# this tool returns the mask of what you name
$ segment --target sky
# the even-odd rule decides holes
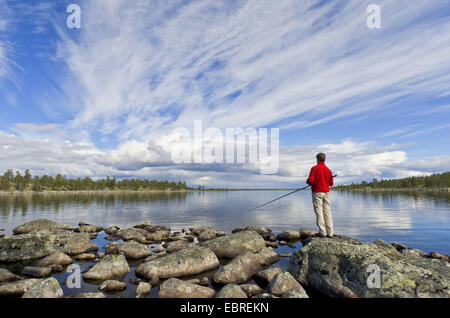
[[[0,0],[0,174],[7,169],[30,170],[33,175],[65,175],[69,177],[104,177],[184,180],[191,186],[222,187],[295,187],[303,185],[319,151],[327,153],[327,166],[338,176],[337,184],[433,174],[450,170],[450,1],[435,0],[405,1],[316,0],[150,1],[103,0],[38,1]],[[226,128],[279,128],[279,170],[272,174],[262,174],[257,163],[174,163],[170,155],[184,146],[175,130],[182,127],[193,131],[195,120],[201,120],[204,128],[216,128],[224,132]],[[372,3],[380,6],[381,28],[368,28],[366,8]],[[71,13],[66,10],[71,3],[81,7],[81,28],[68,28],[66,21]]]

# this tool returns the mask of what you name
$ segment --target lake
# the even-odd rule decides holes
[[[47,218],[62,224],[77,225],[80,221],[101,226],[117,225],[123,228],[145,221],[168,226],[175,230],[203,225],[212,226],[221,231],[229,232],[238,226],[243,226],[255,224],[269,226],[275,233],[285,230],[297,230],[301,227],[317,230],[310,191],[302,191],[282,199],[250,213],[244,212],[258,205],[289,192],[290,191],[239,191],[209,192],[196,192],[151,193],[147,192],[89,193],[0,195],[0,228],[10,235],[14,227],[37,218]],[[368,242],[380,238],[388,242],[400,242],[412,248],[417,248],[426,252],[435,251],[450,255],[450,194],[446,192],[379,192],[333,191],[331,195],[333,216],[336,234],[351,236]]]
[[[289,192],[287,191],[229,191],[225,192],[189,192],[167,193],[132,192],[104,193],[66,193],[44,194],[0,195],[0,228],[5,230],[6,235],[11,235],[14,227],[38,218],[47,218],[62,224],[76,226],[80,221],[101,226],[117,225],[124,229],[146,220],[158,225],[168,225],[174,230],[180,230],[198,226],[212,226],[228,233],[238,226],[254,225],[266,225],[276,233],[285,230],[297,230],[301,227],[316,229],[310,191],[302,191],[250,213],[244,213],[250,209]],[[400,242],[412,248],[417,248],[427,252],[434,251],[450,255],[450,195],[446,193],[410,193],[333,191],[331,195],[336,234],[354,237],[368,242],[380,238],[388,242]],[[64,272],[51,275],[59,281],[65,297],[83,292],[98,292],[98,282],[82,282],[81,289],[68,287],[66,283],[72,272]],[[127,288],[122,292],[105,295],[109,297],[135,297],[136,286],[129,281],[135,278],[135,268],[143,261],[129,261],[131,272],[121,279],[127,283]],[[104,252],[104,246],[109,243],[105,238],[106,234],[102,231],[93,242],[99,246],[98,252]],[[294,247],[280,246],[275,250],[279,253],[291,253],[303,246],[298,241]],[[15,273],[20,274],[26,263],[18,263],[5,266]],[[279,267],[286,271],[290,259],[285,257],[271,267]],[[83,262],[76,262],[83,273],[96,263],[88,261]],[[159,286],[154,286],[149,297],[154,298],[158,296]],[[316,291],[306,289],[311,297],[323,297]],[[197,278],[204,276],[212,277],[212,272],[199,274]],[[162,246],[153,244],[151,250]]]

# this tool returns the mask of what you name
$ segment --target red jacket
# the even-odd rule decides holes
[[[306,182],[308,184],[312,186],[312,192],[329,192],[329,187],[334,185],[332,173],[330,169],[323,162],[319,162],[316,166],[312,167],[310,173],[309,177]]]

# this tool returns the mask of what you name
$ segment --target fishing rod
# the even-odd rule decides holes
[[[261,205],[245,212],[245,214],[251,212],[260,208],[276,201],[293,194],[302,190],[304,190],[310,187],[312,185],[308,185],[308,186],[301,188],[279,197]],[[337,176],[337,175],[332,176],[332,178],[338,177]]]

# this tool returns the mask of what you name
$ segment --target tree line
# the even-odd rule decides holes
[[[426,189],[437,188],[446,188],[450,187],[450,172],[447,172],[439,174],[434,174],[429,176],[411,177],[399,179],[383,180],[384,179],[378,180],[375,178],[370,182],[364,181],[358,184],[340,185],[335,187],[335,189],[405,189],[414,188],[418,189],[422,188]]]
[[[187,186],[185,181],[171,182],[166,180],[162,181],[154,180],[132,179],[122,179],[118,181],[115,177],[110,177],[94,180],[89,177],[73,179],[70,179],[63,175],[59,174],[54,177],[45,175],[40,177],[31,175],[30,171],[27,169],[23,175],[18,171],[14,174],[13,170],[9,168],[0,178],[0,191],[33,191],[37,192],[46,191],[84,191],[107,190],[133,190],[137,191],[142,190],[187,190],[192,189]]]

